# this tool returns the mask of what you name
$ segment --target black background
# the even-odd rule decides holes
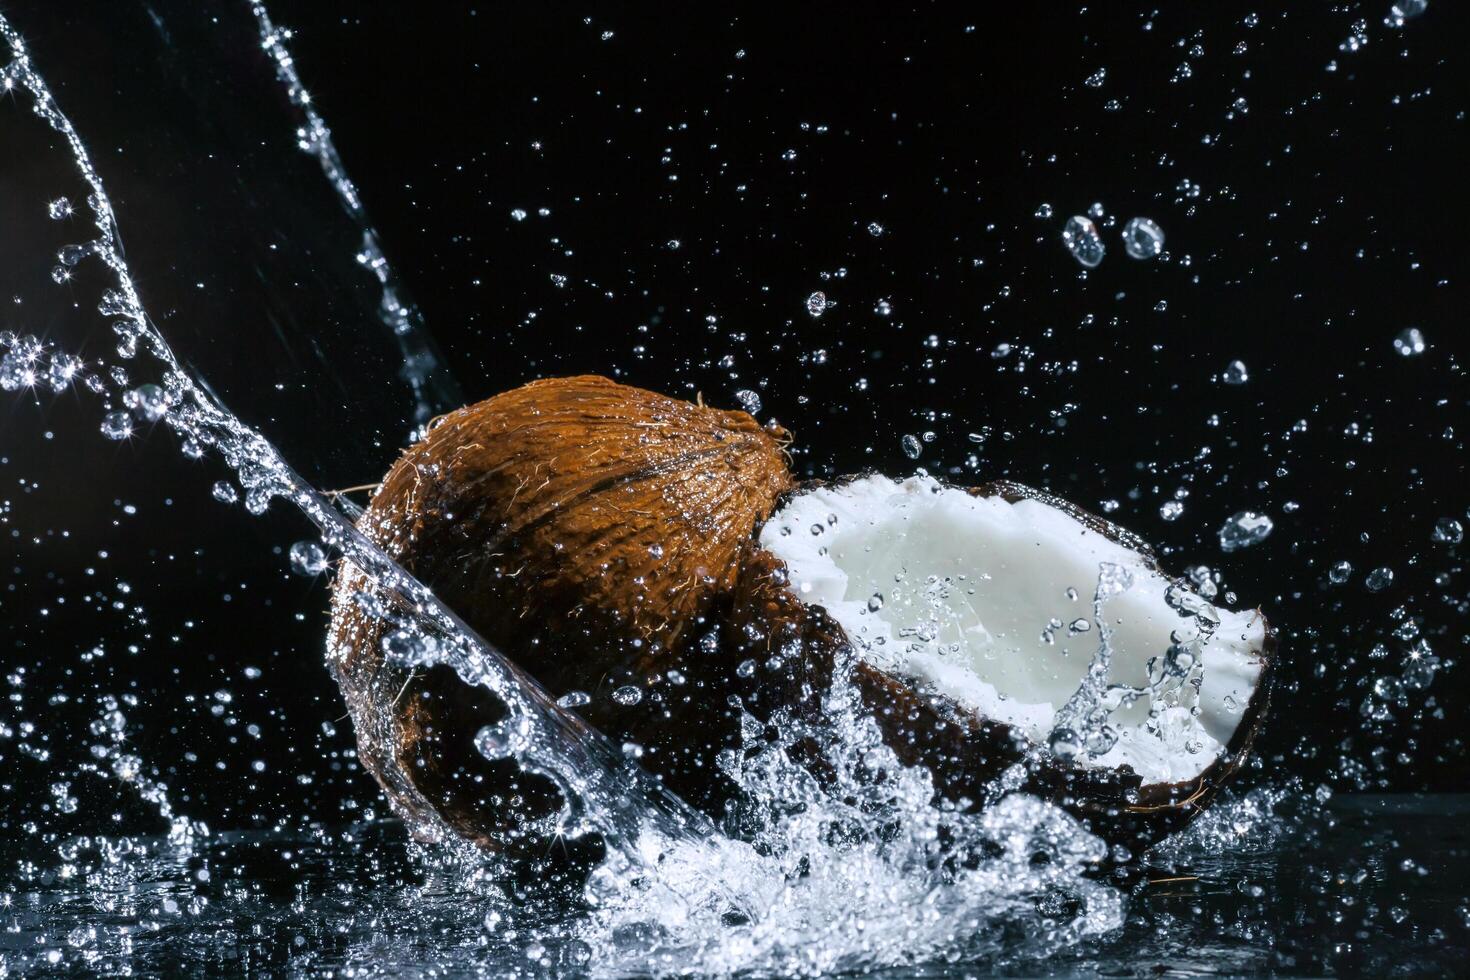
[[[1430,540],[1437,519],[1466,519],[1465,220],[1467,14],[1443,1],[1399,31],[1381,24],[1387,6],[1142,5],[798,5],[734,11],[657,5],[370,5],[304,1],[271,5],[385,245],[467,400],[550,374],[594,372],[726,406],[745,388],[796,434],[797,466],[810,475],[922,467],[965,483],[1010,476],[1099,509],[1155,542],[1173,570],[1208,563],[1246,606],[1262,605],[1281,630],[1283,673],[1255,777],[1294,774],[1339,788],[1466,790],[1466,583],[1459,550]],[[320,656],[328,582],[287,575],[283,550],[309,528],[278,505],[262,520],[209,498],[219,464],[184,460],[161,428],[119,445],[100,439],[95,398],[39,394],[0,401],[1,661],[13,681],[0,720],[37,726],[0,741],[7,825],[114,832],[151,820],[109,781],[70,776],[101,695],[125,695],[134,751],[172,787],[176,808],[218,826],[355,818],[382,805],[350,760],[351,732]],[[232,4],[157,4],[153,15],[62,3],[7,11],[100,163],[146,304],[182,356],[311,478],[328,488],[373,482],[405,441],[412,409],[316,162],[294,150],[293,120],[243,12]],[[1366,728],[1358,711],[1375,677],[1396,673],[1415,630],[1446,663],[1432,687],[1394,708],[1395,722]],[[1096,201],[1113,217],[1105,262],[1084,277],[1059,240],[1062,221]],[[1215,531],[1241,509],[1269,512],[1277,529],[1257,547],[1222,555]],[[1153,217],[1168,234],[1166,261],[1124,257],[1117,230],[1133,214]],[[42,206],[16,189],[42,172],[14,142],[0,150],[7,210]],[[78,815],[57,817],[46,785],[63,777],[86,789]],[[43,278],[52,261],[10,240],[8,274]],[[1413,324],[1429,339],[1423,357],[1397,356],[1392,339]],[[1393,587],[1372,595],[1362,576],[1380,564],[1395,570]],[[917,465],[902,453],[901,436],[933,432]],[[1217,378],[1235,358],[1249,365],[1249,383],[1225,387]],[[1353,563],[1351,582],[1332,588],[1324,572],[1340,559]],[[1362,18],[1370,43],[1353,54],[1338,49]],[[804,309],[814,289],[837,304],[815,320]],[[1180,487],[1188,492],[1178,521],[1158,512]],[[37,301],[3,314],[21,328]]]

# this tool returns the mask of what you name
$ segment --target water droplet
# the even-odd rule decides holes
[[[1151,219],[1144,217],[1134,217],[1127,222],[1122,231],[1122,237],[1127,254],[1134,259],[1145,260],[1154,258],[1161,254],[1165,239],[1163,230]]]
[[[1051,218],[1054,212],[1052,206],[1048,203],[1043,203],[1037,207],[1034,213],[1034,217],[1041,219],[1047,219]]]
[[[380,646],[386,658],[397,666],[420,666],[429,650],[429,645],[422,636],[407,629],[399,628],[391,631],[382,638]]]
[[[627,707],[638,705],[643,699],[643,692],[639,687],[630,684],[618,687],[611,694],[612,700],[619,705]]]
[[[128,438],[133,432],[133,417],[127,412],[115,409],[104,416],[101,426],[102,434],[112,440],[122,440]]]
[[[1329,580],[1334,584],[1340,585],[1348,581],[1352,572],[1352,567],[1350,563],[1344,560],[1336,563],[1329,569],[1328,576]]]
[[[1392,584],[1394,576],[1393,570],[1385,566],[1381,566],[1370,571],[1364,580],[1365,587],[1371,592],[1380,592]]]
[[[169,407],[166,393],[159,385],[148,383],[126,393],[123,398],[124,405],[133,410],[140,419],[149,422],[157,422],[167,414]]]
[[[324,550],[316,541],[303,540],[291,544],[288,554],[291,570],[297,574],[310,577],[318,575],[328,569],[328,559]]]
[[[1169,500],[1162,504],[1159,509],[1160,517],[1166,521],[1173,521],[1178,519],[1184,512],[1184,505],[1181,501],[1175,500]]]
[[[32,360],[13,351],[0,358],[0,390],[15,391],[35,383],[35,370]]]
[[[878,237],[882,235],[885,230],[883,225],[875,221],[868,223],[867,230],[870,235],[874,237]]]
[[[523,221],[528,217],[528,213],[524,209],[516,208],[510,212],[510,215],[514,221],[519,222]]]
[[[572,708],[584,706],[591,702],[591,697],[585,692],[578,690],[574,690],[568,692],[559,698],[556,703],[563,708]]]
[[[47,207],[47,211],[50,218],[54,220],[61,220],[70,216],[74,213],[74,209],[69,199],[63,196],[50,201]]]
[[[874,593],[867,601],[867,609],[871,612],[877,612],[883,608],[884,604],[884,596],[880,593]]]
[[[525,751],[530,742],[531,730],[529,719],[519,714],[512,714],[496,724],[484,726],[477,731],[474,742],[477,751],[486,759],[495,760],[514,757]]]
[[[273,495],[268,489],[261,487],[256,487],[247,490],[244,505],[247,512],[255,516],[260,516],[267,511]]]
[[[1415,356],[1423,353],[1426,348],[1426,342],[1423,334],[1418,328],[1410,327],[1402,331],[1393,341],[1393,346],[1396,352],[1405,357]]]
[[[72,267],[77,265],[91,253],[93,247],[89,245],[70,244],[62,247],[57,254],[58,260],[63,266]]]
[[[1094,223],[1090,218],[1080,215],[1075,215],[1068,219],[1062,234],[1063,242],[1079,264],[1086,268],[1093,268],[1099,265],[1105,255],[1105,247]]]
[[[72,274],[72,270],[68,267],[64,265],[55,265],[51,271],[51,279],[57,284],[63,284],[71,280]]]
[[[63,353],[53,354],[47,373],[47,381],[53,391],[60,392],[66,389],[76,377],[83,367],[83,362],[77,357]]]
[[[1100,88],[1105,84],[1108,70],[1104,67],[1099,69],[1084,80],[1084,84],[1090,88]]]
[[[1386,701],[1396,701],[1403,695],[1402,684],[1399,678],[1387,675],[1376,678],[1373,685],[1374,694]]]
[[[902,449],[905,455],[911,460],[915,460],[919,459],[922,453],[922,446],[918,438],[911,434],[904,434],[901,440]]]
[[[1401,26],[1406,21],[1422,15],[1427,9],[1427,0],[1395,0],[1390,9],[1388,23],[1392,26]]]
[[[814,291],[807,298],[805,302],[805,307],[809,315],[815,318],[819,317],[828,309],[828,300],[824,293],[820,291]]]
[[[1049,746],[1054,755],[1064,761],[1072,761],[1081,755],[1083,751],[1083,746],[1077,734],[1069,728],[1058,728],[1051,733],[1049,740]]]
[[[1221,376],[1221,380],[1227,385],[1242,385],[1248,382],[1249,378],[1248,368],[1243,361],[1235,360],[1230,362]]]
[[[557,288],[563,288],[567,285],[568,277],[562,274],[551,273],[549,277],[553,286]]]
[[[742,389],[735,392],[734,397],[744,411],[752,415],[759,413],[762,407],[761,397],[755,391],[748,389]]]
[[[1432,536],[1433,540],[1440,543],[1455,544],[1461,543],[1464,538],[1464,528],[1458,520],[1451,518],[1442,518],[1436,523]]]
[[[1220,549],[1225,552],[1231,552],[1257,544],[1267,538],[1272,532],[1274,524],[1269,516],[1251,511],[1241,511],[1232,516],[1219,530]]]
[[[1104,602],[1129,590],[1134,584],[1133,573],[1125,566],[1109,562],[1102,562],[1099,566],[1098,584],[1094,596],[1096,602]]]
[[[214,483],[211,489],[211,494],[214,499],[222,503],[232,504],[238,501],[238,493],[234,485],[223,479]]]
[[[736,670],[737,677],[745,678],[749,678],[753,676],[757,667],[755,659],[747,659],[738,664]]]

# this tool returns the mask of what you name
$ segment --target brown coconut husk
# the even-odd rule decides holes
[[[785,430],[762,427],[746,412],[717,410],[590,376],[535,382],[447,415],[393,465],[359,522],[360,529],[494,645],[557,696],[580,689],[593,699],[579,713],[614,739],[640,743],[652,768],[697,803],[712,799],[710,755],[688,744],[691,732],[714,739],[733,723],[714,685],[749,641],[716,644],[716,655],[695,659],[692,653],[702,636],[730,619],[743,552],[791,481],[783,454]],[[447,667],[412,673],[385,662],[380,643],[389,625],[363,612],[351,596],[374,587],[349,565],[335,583],[331,629],[334,669],[358,731],[360,758],[399,810],[419,824],[436,814],[463,837],[497,848],[524,819],[552,812],[556,796],[544,781],[518,773],[510,762],[487,762],[473,747],[476,731],[500,719],[504,708],[487,692],[462,684]],[[609,693],[626,684],[638,685],[645,698],[632,708],[614,703]]]

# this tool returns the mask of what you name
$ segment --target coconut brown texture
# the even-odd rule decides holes
[[[754,531],[791,484],[782,449],[785,431],[761,427],[748,413],[707,408],[592,376],[538,381],[449,414],[393,465],[358,526],[486,639],[557,696],[581,690],[593,699],[579,713],[610,737],[643,745],[645,765],[697,802],[713,793],[707,744],[719,741],[733,724],[722,689],[749,637],[723,642],[716,625],[729,622],[734,607],[784,601],[778,596],[737,594],[738,570]],[[446,668],[409,673],[385,661],[380,644],[387,625],[361,611],[351,596],[374,587],[349,566],[335,584],[331,641],[338,679],[358,732],[360,759],[409,817],[437,814],[462,836],[496,848],[520,820],[550,812],[556,799],[544,782],[482,758],[472,745],[476,731],[501,717],[503,708],[486,692],[464,685]],[[763,679],[767,701],[788,700],[807,687],[805,662],[795,657],[789,670]],[[611,691],[631,683],[644,694],[632,708],[612,701]]]

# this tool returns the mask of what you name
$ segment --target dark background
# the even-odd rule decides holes
[[[1470,605],[1460,549],[1430,540],[1436,520],[1467,518],[1465,326],[1468,14],[1442,1],[1400,30],[1382,25],[1388,4],[1176,6],[822,4],[695,12],[675,5],[443,4],[405,15],[400,5],[281,1],[271,5],[383,242],[467,401],[543,375],[592,372],[725,406],[744,388],[795,434],[798,468],[813,475],[922,467],[965,483],[1010,476],[1101,510],[1155,542],[1173,570],[1207,563],[1245,606],[1261,605],[1281,628],[1282,674],[1254,779],[1299,774],[1310,788],[1461,791],[1470,787],[1463,723],[1470,700],[1460,664]],[[283,551],[310,528],[279,505],[263,520],[209,498],[223,466],[185,460],[162,428],[117,445],[98,436],[96,398],[37,393],[0,400],[0,653],[10,701],[0,704],[0,827],[118,833],[153,819],[112,782],[74,774],[102,696],[123,696],[132,748],[171,790],[175,808],[220,827],[356,818],[382,805],[351,759],[351,730],[321,658],[328,581],[288,575]],[[296,121],[241,3],[54,4],[6,10],[94,154],[112,196],[143,300],[184,361],[324,489],[373,482],[405,441],[414,410],[346,221],[313,159],[294,149]],[[60,179],[42,136],[0,145],[0,201],[8,229],[0,272],[17,297],[0,326],[103,344],[106,322],[45,279],[53,260],[21,233]],[[1396,675],[1420,638],[1443,663],[1436,679],[1371,724],[1360,713],[1376,678]],[[1108,259],[1084,277],[1059,240],[1063,220],[1097,200],[1108,209]],[[1222,555],[1215,532],[1241,509],[1269,512],[1277,529],[1257,547]],[[1133,214],[1154,218],[1169,236],[1163,260],[1128,260],[1116,235]],[[61,778],[84,790],[78,814],[57,816],[47,786]],[[1422,328],[1429,350],[1404,359],[1392,341],[1408,325]],[[1394,585],[1373,595],[1362,580],[1377,565],[1394,569]],[[1249,383],[1226,387],[1217,378],[1235,358],[1249,365]],[[901,452],[902,435],[929,433],[917,465]],[[1370,42],[1356,53],[1338,50],[1361,18]],[[1326,568],[1345,559],[1355,569],[1347,585],[1329,585]],[[837,304],[816,320],[803,307],[815,289]],[[1183,516],[1165,522],[1158,507],[1183,490]]]

